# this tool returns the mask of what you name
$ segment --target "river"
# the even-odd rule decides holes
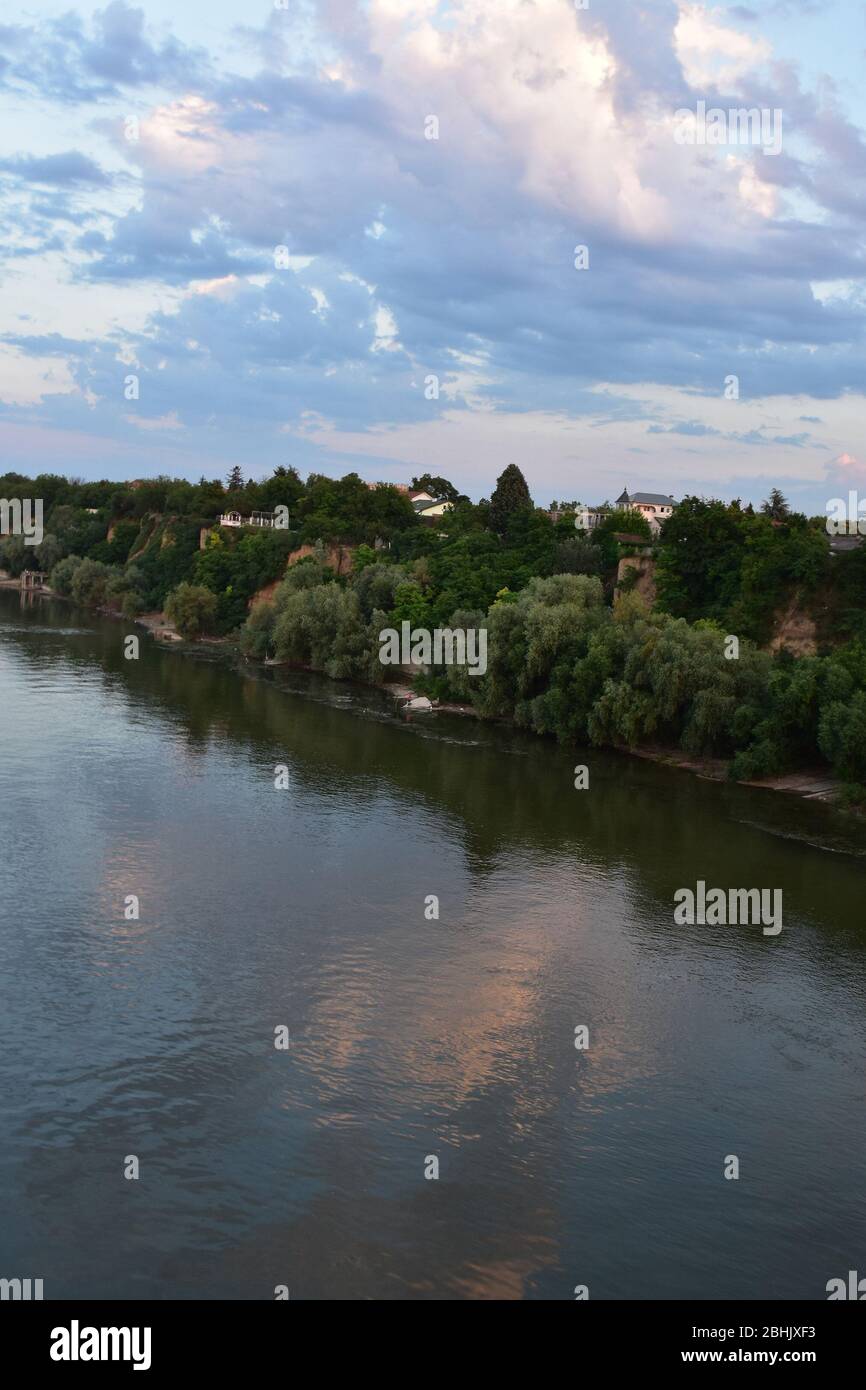
[[[591,1298],[824,1299],[827,1280],[866,1268],[866,927],[866,830],[852,817],[775,793],[717,783],[606,751],[576,753],[507,729],[440,715],[403,722],[383,694],[295,672],[242,669],[216,650],[163,650],[142,634],[139,660],[123,656],[128,626],[61,603],[0,592],[0,1276],[43,1278],[45,1298],[272,1298],[280,1285],[295,1299],[571,1299],[585,1285]],[[784,889],[784,928],[775,938],[755,926],[676,926],[672,895],[696,884]],[[574,790],[575,763],[589,766],[589,789]],[[730,1155],[739,1159],[739,1178],[724,1177]]]

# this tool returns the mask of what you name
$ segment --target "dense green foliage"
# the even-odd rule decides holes
[[[217,608],[217,597],[211,590],[200,585],[194,585],[184,582],[174,589],[166,601],[166,615],[183,637],[196,637],[211,631],[215,623]]]
[[[866,645],[850,644],[831,654],[796,660],[785,655],[775,658],[744,640],[733,660],[726,653],[726,631],[707,619],[694,624],[657,610],[651,612],[636,594],[622,594],[610,608],[599,576],[556,574],[531,578],[517,594],[506,591],[484,608],[457,608],[443,626],[487,629],[488,670],[476,676],[465,666],[439,665],[417,680],[418,687],[441,699],[470,702],[483,717],[510,719],[520,726],[570,742],[630,747],[648,743],[731,760],[734,776],[755,778],[826,760],[842,777],[866,780]],[[291,570],[272,603],[255,608],[241,636],[245,652],[315,667],[337,676],[376,681],[406,674],[378,664],[381,631],[408,619],[416,627],[432,627],[436,601],[427,584],[411,578],[403,565],[375,562],[347,582],[338,581],[322,562],[309,559]]]
[[[413,482],[453,498],[453,509],[432,524],[420,522],[405,494],[385,485],[370,489],[353,473],[340,480],[279,469],[265,482],[184,482],[161,477],[135,486],[8,475],[0,481],[0,496],[45,499],[46,535],[35,550],[15,536],[0,538],[0,564],[14,575],[34,566],[50,570],[53,588],[79,602],[119,608],[129,616],[163,607],[185,635],[240,633],[241,648],[250,658],[274,658],[365,681],[416,677],[416,684],[439,698],[471,703],[480,714],[572,742],[630,746],[652,743],[728,760],[735,777],[755,777],[822,762],[850,781],[866,781],[866,548],[831,556],[823,523],[791,512],[782,495],[773,492],[762,510],[688,496],[653,539],[638,513],[613,511],[589,536],[576,532],[573,515],[555,521],[533,506],[519,469],[505,469],[490,502],[469,503],[443,478],[424,474]],[[478,676],[464,666],[433,667],[420,676],[380,664],[380,633],[406,622],[414,629],[485,628],[489,669]],[[654,547],[658,601],[651,611],[625,581],[616,588],[617,561],[631,548],[616,539],[626,533]],[[814,654],[797,658],[764,650],[786,604],[815,617],[819,641]],[[272,510],[280,504],[290,508],[290,529],[222,529],[214,525],[223,510]],[[332,542],[354,547],[352,573],[339,579],[327,560]],[[286,569],[290,551],[308,542],[314,555]],[[279,580],[273,602],[249,603],[263,587]],[[729,660],[727,635],[739,638],[739,655]]]
[[[38,547],[27,546],[21,536],[0,537],[0,566],[16,578],[26,568],[37,568],[57,577],[57,591],[90,603],[122,610],[127,616],[164,609],[172,592],[185,583],[207,588],[217,599],[212,630],[224,634],[238,628],[247,616],[249,602],[259,589],[283,575],[290,551],[301,544],[322,541],[364,545],[374,558],[373,542],[386,545],[403,531],[422,528],[406,495],[391,487],[369,488],[355,473],[338,480],[313,474],[304,485],[295,469],[280,467],[264,482],[244,481],[240,468],[233,469],[225,486],[217,479],[195,483],[163,477],[123,484],[111,482],[84,483],[49,474],[30,479],[11,473],[0,479],[0,497],[43,500],[45,536]],[[246,518],[254,511],[273,512],[279,505],[288,509],[289,528],[217,528],[222,513],[234,510]],[[71,586],[78,559],[102,566],[100,571],[86,570],[75,592]],[[200,549],[202,533],[209,533],[205,549]]]
[[[785,598],[796,594],[801,603],[808,603],[831,578],[831,564],[844,572],[848,556],[839,567],[828,551],[826,532],[801,515],[787,513],[784,522],[766,513],[755,515],[735,504],[686,497],[663,526],[658,548],[656,578],[660,608],[693,622],[705,617],[722,624],[727,631],[761,642],[768,640],[774,615]],[[777,499],[770,504],[778,512],[786,505]]]

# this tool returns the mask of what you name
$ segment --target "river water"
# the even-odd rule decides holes
[[[402,723],[383,694],[296,673],[238,669],[221,654],[160,649],[144,636],[138,661],[123,657],[127,626],[60,603],[0,594],[0,1277],[43,1277],[45,1298],[272,1298],[278,1285],[298,1299],[572,1298],[581,1284],[592,1298],[825,1298],[826,1281],[866,1267],[866,926],[866,831],[850,817],[775,793],[717,784],[610,752],[574,753],[505,729],[439,715]],[[672,895],[702,878],[709,886],[783,888],[784,930],[772,938],[755,926],[675,926]],[[589,765],[590,789],[574,790],[575,762]],[[589,1048],[574,1048],[577,1026],[589,1028]],[[278,1028],[288,1028],[289,1048],[274,1047]]]

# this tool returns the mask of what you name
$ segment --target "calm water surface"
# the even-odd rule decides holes
[[[123,660],[124,625],[6,591],[0,605],[0,1276],[43,1277],[46,1298],[270,1298],[281,1283],[297,1298],[569,1298],[579,1282],[596,1298],[824,1298],[827,1279],[866,1267],[866,831],[847,817],[769,792],[717,785],[610,753],[575,754],[507,731],[440,716],[402,724],[381,695],[289,672],[239,674],[225,658],[160,650],[144,638],[139,662]],[[774,940],[753,927],[675,927],[672,894],[701,878],[711,885],[784,888],[784,931]],[[590,763],[591,790],[573,790],[575,761]],[[590,1027],[590,1051],[574,1050],[575,1025]],[[126,895],[140,896],[140,921],[124,920]],[[439,1156],[440,1181],[424,1180],[425,1156]],[[292,1033],[288,1054],[272,1046],[278,1024]],[[275,765],[288,765],[290,790],[274,790]],[[728,1154],[740,1157],[740,1181],[723,1179]],[[440,897],[440,921],[425,920],[426,895]],[[125,1156],[139,1157],[140,1180],[123,1178]]]

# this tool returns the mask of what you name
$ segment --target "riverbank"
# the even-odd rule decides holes
[[[766,778],[739,780],[737,784],[834,805],[840,802],[845,784],[823,768],[797,770]],[[723,759],[690,755],[678,748],[654,744],[632,746],[612,745],[615,751],[689,772],[700,779],[718,782],[729,781],[729,762]],[[194,648],[211,647],[222,652],[237,647],[236,637],[184,639],[162,611],[139,614],[133,621],[148,632],[158,644]],[[435,704],[426,713],[448,715],[488,722],[473,706],[464,703],[444,702]],[[397,700],[409,700],[419,693],[405,682],[364,687],[379,690]],[[244,665],[254,664],[266,669],[294,669],[323,674],[310,667],[271,659],[259,663],[245,657]],[[46,587],[28,591],[44,597],[68,599]],[[96,610],[106,616],[124,621],[122,613],[113,608],[101,607]],[[0,580],[0,588],[21,589],[20,580]],[[514,723],[504,717],[494,721],[505,725]]]
[[[759,779],[740,780],[735,784],[780,792],[833,803],[838,800],[844,783],[820,769],[812,769]],[[675,767],[706,780],[717,781],[728,781],[728,763],[721,759],[694,757],[674,748],[648,745],[620,750],[640,758]]]
[[[800,770],[761,779],[737,780],[736,785],[774,791],[801,798],[835,804],[840,800],[844,783],[822,768]],[[631,746],[613,745],[613,751],[675,768],[707,781],[728,782],[730,763],[724,759],[691,755],[678,748],[654,744]],[[445,702],[433,703],[431,709],[424,713],[450,715],[513,726],[513,721],[505,717],[492,721],[481,715],[469,704]],[[417,696],[418,692],[406,684],[395,683],[390,685],[364,687],[381,690],[396,700],[408,700]],[[312,668],[270,659],[260,665],[272,669],[298,669],[310,672]]]

